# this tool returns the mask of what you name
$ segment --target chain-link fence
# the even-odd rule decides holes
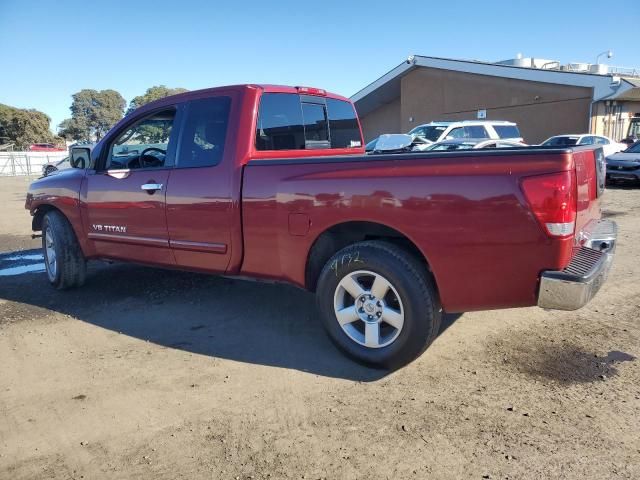
[[[65,150],[60,152],[0,152],[0,176],[41,176],[43,171],[43,166],[49,163],[56,163],[69,155]]]

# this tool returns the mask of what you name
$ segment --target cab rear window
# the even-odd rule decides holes
[[[336,99],[314,96],[283,93],[264,93],[261,98],[257,123],[255,144],[257,150],[288,150],[334,148],[352,148],[361,147],[362,142],[358,120],[351,103]]]

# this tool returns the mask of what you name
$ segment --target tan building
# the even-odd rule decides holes
[[[575,64],[560,66],[558,62],[519,58],[498,63],[489,63],[417,56],[413,56],[351,97],[360,116],[366,142],[383,133],[407,132],[418,125],[432,121],[485,119],[490,120],[505,120],[517,122],[526,143],[540,143],[552,135],[575,133],[590,133],[606,135],[618,140],[626,137],[632,116],[640,117],[640,79],[610,73],[604,65]]]

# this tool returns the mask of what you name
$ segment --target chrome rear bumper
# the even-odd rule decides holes
[[[590,225],[581,236],[582,246],[566,268],[560,271],[544,271],[541,276],[538,300],[538,306],[545,309],[576,310],[587,304],[596,294],[606,280],[613,261],[617,236],[617,223],[607,220],[600,220]]]

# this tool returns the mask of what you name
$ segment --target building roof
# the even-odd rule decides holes
[[[524,67],[484,62],[412,55],[398,66],[353,95],[351,99],[356,105],[359,115],[364,115],[397,98],[400,94],[401,79],[410,72],[420,67],[424,67],[497,77],[591,88],[593,93],[593,101],[609,99],[640,99],[640,80],[610,75]]]

